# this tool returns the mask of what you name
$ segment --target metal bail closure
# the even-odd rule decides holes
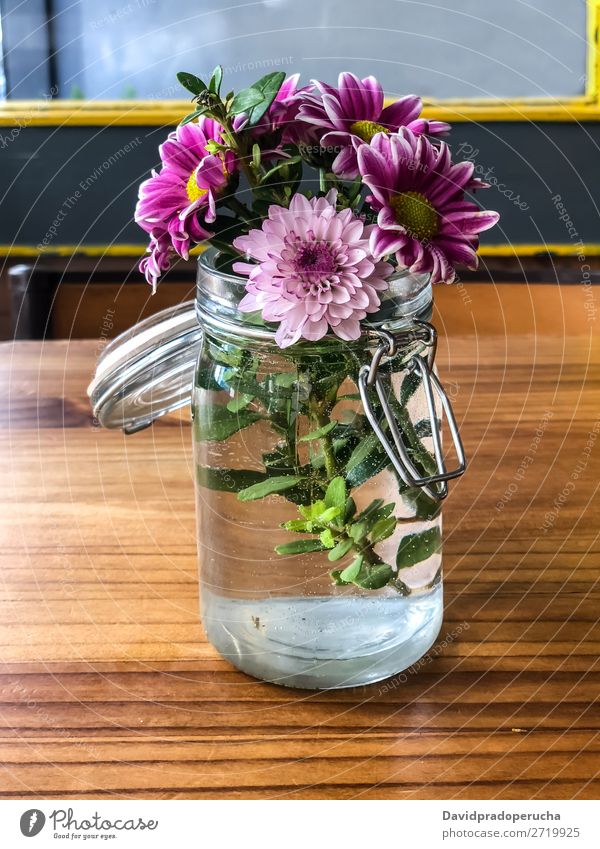
[[[367,418],[400,478],[409,486],[422,487],[429,497],[436,501],[442,501],[448,494],[447,481],[461,476],[466,468],[465,454],[451,403],[433,369],[437,340],[436,329],[427,322],[415,320],[413,328],[393,334],[387,331],[375,331],[380,341],[370,364],[361,366],[358,378],[358,388]],[[407,371],[417,371],[420,375],[425,394],[433,444],[433,454],[437,470],[436,474],[422,475],[413,463],[397,422],[386,396],[385,389],[378,372],[382,359],[395,357],[400,346],[410,342],[425,343],[427,350],[426,358],[415,352],[406,363]],[[442,451],[440,423],[436,415],[434,390],[438,396],[447,419],[458,464],[452,471],[447,469]],[[383,429],[372,405],[368,389],[375,388],[394,446],[392,445]]]

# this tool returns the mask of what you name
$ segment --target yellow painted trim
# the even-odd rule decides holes
[[[477,253],[483,257],[530,257],[547,255],[572,257],[581,256],[589,257],[600,256],[600,243],[588,243],[582,246],[571,243],[550,243],[546,244],[515,244],[481,245]]]
[[[117,125],[174,127],[191,108],[188,101],[172,101],[150,104],[146,101],[104,103],[88,101],[81,101],[76,105],[66,102],[11,101],[0,105],[0,127],[12,127],[15,133],[28,126],[112,126]],[[491,100],[468,101],[452,100],[437,101],[429,100],[424,103],[424,117],[456,123],[465,122],[551,122],[600,121],[600,109],[597,102],[583,97],[561,101],[548,99],[541,100],[527,99],[509,101]]]
[[[527,98],[505,101],[498,99],[450,99],[425,101],[424,116],[455,123],[470,121],[481,122],[504,122],[508,121],[529,122],[571,122],[600,121],[600,0],[587,0],[587,68],[585,94],[580,97],[563,99],[545,98]],[[0,127],[11,127],[15,131],[27,126],[94,126],[115,125],[138,126],[174,126],[191,110],[191,103],[187,100],[154,101],[150,100],[102,101],[34,100],[30,101],[6,101],[0,104]]]
[[[0,256],[9,257],[24,257],[55,256],[65,257],[74,256],[87,256],[91,257],[112,256],[142,256],[146,251],[146,245],[138,244],[94,245],[58,245],[42,248],[32,245],[0,245]]]
[[[586,86],[586,96],[589,101],[598,105],[600,92],[600,61],[599,38],[600,10],[600,0],[587,0],[587,63]]]
[[[57,245],[40,250],[38,247],[30,245],[0,245],[0,256],[17,258],[44,256],[86,256],[90,257],[113,256],[138,257],[146,253],[146,244],[91,245]],[[600,243],[589,243],[582,246],[571,243],[551,243],[547,244],[519,243],[513,244],[481,245],[478,252],[483,257],[541,256],[549,254],[559,256],[600,256]],[[202,253],[203,247],[197,246],[191,254]]]

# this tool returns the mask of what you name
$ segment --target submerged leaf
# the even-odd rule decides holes
[[[196,477],[199,484],[211,490],[237,492],[250,486],[265,480],[267,476],[263,473],[257,471],[223,468],[196,466]]]
[[[347,498],[346,491],[346,485],[343,477],[337,475],[329,484],[325,496],[325,504],[329,507],[335,507],[339,508],[340,512],[345,508]]]
[[[281,555],[290,555],[321,551],[325,548],[325,547],[321,541],[317,539],[303,539],[279,545],[275,547],[275,551]]]
[[[394,533],[396,526],[396,518],[392,516],[388,517],[383,517],[378,520],[372,528],[370,534],[371,543],[374,544],[382,541],[390,537]]]
[[[220,441],[228,438],[238,431],[256,422],[262,417],[258,413],[246,411],[230,411],[226,406],[200,407],[199,415],[196,419],[196,436],[199,441]]]
[[[388,564],[383,563],[367,570],[363,570],[354,581],[355,584],[365,589],[375,590],[383,587],[389,583],[394,576],[394,572]]]
[[[347,568],[341,571],[340,578],[345,582],[350,583],[354,581],[360,572],[364,559],[363,555],[358,555]]]
[[[303,436],[298,439],[299,442],[305,442],[314,440],[319,439],[325,436],[330,432],[337,426],[338,422],[336,421],[332,421],[322,427]]]
[[[399,546],[396,557],[396,562],[399,569],[409,567],[425,560],[441,550],[441,533],[439,527],[436,526],[419,533],[409,534],[402,539]]]
[[[343,557],[352,549],[354,544],[352,539],[344,539],[337,544],[328,554],[328,558],[331,562],[335,562]]]
[[[270,477],[263,481],[247,488],[238,493],[238,499],[241,501],[251,501],[259,499],[271,494],[288,490],[305,479],[302,476],[294,475],[292,476]]]
[[[335,540],[332,533],[331,529],[325,529],[320,535],[320,539],[324,546],[329,549],[333,549],[335,545]]]

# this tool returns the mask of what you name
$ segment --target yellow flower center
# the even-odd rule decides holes
[[[406,229],[409,235],[421,241],[429,240],[437,234],[439,226],[439,217],[434,207],[426,197],[417,191],[407,191],[396,195],[390,200],[390,204],[395,214],[396,221]]]
[[[370,143],[375,134],[383,132],[389,135],[390,131],[386,127],[376,122],[365,120],[359,120],[350,125],[350,132],[355,135],[356,135],[364,141]]]
[[[192,203],[196,201],[203,196],[207,194],[207,190],[198,186],[196,177],[197,173],[197,169],[195,169],[190,176],[186,185],[186,191],[189,201]]]

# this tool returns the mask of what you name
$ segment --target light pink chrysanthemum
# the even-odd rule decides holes
[[[373,75],[362,80],[348,71],[340,74],[337,88],[320,81],[313,81],[314,90],[305,92],[302,97],[298,118],[321,131],[321,146],[340,149],[331,167],[335,173],[347,178],[354,178],[358,175],[357,152],[360,147],[367,143],[379,132],[391,133],[406,125],[416,134],[438,135],[449,130],[451,126],[444,122],[421,119],[422,102],[419,97],[412,95],[406,96],[384,107],[384,91]]]
[[[488,187],[473,176],[474,166],[472,162],[452,163],[448,146],[443,142],[435,147],[425,136],[416,136],[407,128],[402,128],[397,135],[377,134],[370,145],[363,145],[358,152],[359,168],[363,181],[372,192],[366,200],[378,214],[377,223],[371,233],[370,246],[375,258],[395,254],[398,264],[414,273],[430,272],[432,283],[451,282],[455,279],[455,265],[461,263],[472,269],[477,268],[478,234],[496,224],[499,218],[498,213],[482,209],[465,197],[465,190]]]
[[[174,251],[187,260],[191,244],[200,242],[213,235],[206,225],[210,225],[216,218],[216,200],[226,186],[230,175],[235,170],[235,158],[231,151],[214,154],[206,149],[210,141],[222,142],[221,126],[211,119],[202,117],[197,122],[178,127],[159,148],[163,168],[141,184],[134,219],[152,238],[149,248],[152,256],[141,261],[147,278],[155,286],[156,280],[152,272],[165,264],[167,234]]]
[[[233,270],[249,277],[245,296],[238,307],[245,312],[261,311],[264,321],[280,323],[275,336],[277,343],[283,349],[303,338],[313,341],[321,339],[330,329],[343,340],[357,340],[361,334],[360,322],[369,313],[376,312],[381,302],[377,293],[387,288],[386,279],[393,269],[388,262],[374,262],[368,244],[369,228],[348,209],[337,213],[335,205],[337,193],[333,190],[325,197],[309,200],[299,193],[294,196],[288,209],[272,204],[262,227],[236,239],[233,246],[258,263],[237,262]]]

